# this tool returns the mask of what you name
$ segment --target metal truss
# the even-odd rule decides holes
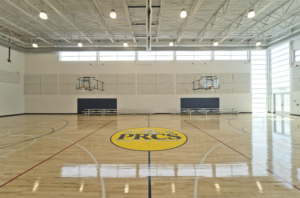
[[[128,23],[132,36],[133,42],[136,43],[135,33],[133,27],[131,18],[128,6],[127,0],[123,0],[124,9],[125,11]]]
[[[58,9],[52,4],[47,0],[44,0],[45,3],[50,7],[59,15],[70,25],[75,29],[87,40],[91,43],[93,44],[94,42],[89,38],[89,34],[91,38],[93,36],[91,35],[85,30],[83,26],[80,26],[80,23],[78,19],[63,3],[59,0],[58,1],[62,6],[63,9],[69,13],[72,17],[72,19],[70,20]]]
[[[2,25],[0,25],[0,31],[5,31],[9,33],[10,34],[6,34],[2,32],[0,32],[0,35],[7,37],[5,38],[10,38],[12,40],[18,42],[16,43],[20,43],[24,45],[28,45],[29,44],[25,42],[20,40],[18,37],[18,35],[16,35],[14,31],[10,31],[12,30],[6,26]]]
[[[218,34],[220,35],[223,33],[225,33],[226,36],[222,38],[219,42],[220,43],[227,39],[227,38],[240,29],[240,28],[245,26],[249,24],[249,20],[251,22],[255,20],[251,19],[248,19],[247,17],[249,10],[255,6],[258,2],[260,2],[256,9],[254,10],[258,10],[261,4],[261,1],[263,0],[256,0],[253,4],[248,7],[236,20],[233,21],[239,22],[238,23],[236,27],[234,26],[235,22],[233,22]],[[276,0],[272,0],[266,5],[258,11],[256,13],[256,17],[260,14],[266,9],[274,3],[276,2]],[[243,19],[244,21],[242,24]],[[244,20],[245,18],[246,20]],[[229,32],[230,30],[230,34]]]
[[[115,41],[114,36],[111,30],[103,16],[103,15],[100,9],[97,4],[98,3],[94,1],[96,0],[93,0],[94,5],[95,5],[97,10],[99,14],[100,15],[97,15],[93,8],[88,2],[87,0],[83,0],[89,10],[96,20],[97,22],[108,37],[111,41],[113,44]]]
[[[231,11],[236,5],[240,0],[237,0],[229,9],[229,6],[231,2],[231,0],[226,0],[217,10],[214,14],[205,25],[201,30],[198,35],[198,43],[202,41],[206,36],[205,35],[207,31],[209,36],[209,34],[213,28],[215,26],[220,23],[221,23],[222,19],[224,19],[227,14],[231,12]]]
[[[163,12],[164,0],[160,0],[160,10],[158,22],[157,26],[156,37],[156,42],[158,42],[159,33],[160,33],[161,24],[162,16]]]
[[[71,34],[69,33],[65,30],[58,24],[55,22],[50,18],[49,18],[45,21],[43,21],[43,27],[46,26],[46,28],[53,32],[53,33],[57,35],[62,39],[69,43],[73,43],[69,40],[72,40]],[[38,9],[32,4],[27,0],[22,0],[39,13],[41,10]]]
[[[290,0],[285,2],[279,6],[274,10],[267,15],[263,19],[259,20],[253,25],[243,32],[242,34],[246,33],[247,36],[243,38],[239,38],[239,43],[246,41],[256,36],[261,36],[266,38],[269,39],[279,34],[300,24],[299,19],[295,20],[297,17],[297,12],[299,12],[300,6],[297,1],[293,0]],[[274,34],[273,34],[276,27],[280,27],[282,30]],[[255,27],[259,28],[258,32],[257,30],[251,31]],[[297,23],[292,23],[295,21]],[[266,34],[263,33],[266,32]]]
[[[179,43],[188,27],[192,21],[194,17],[201,5],[204,0],[195,0],[192,6],[188,12],[188,14],[185,21],[178,34],[177,41],[177,43]]]
[[[56,46],[58,44],[54,44],[55,40],[54,38],[47,34],[46,34],[38,28],[36,27],[31,23],[19,17],[13,13],[4,8],[0,6],[0,10],[2,10],[0,13],[0,19],[8,24],[13,27],[21,30],[32,36],[31,38],[25,38],[26,41],[24,42],[28,42],[33,39],[32,38],[41,40],[46,43]],[[7,12],[10,14],[8,15],[4,15],[3,12]],[[53,39],[51,40],[47,40],[44,38],[49,38],[49,37]],[[15,22],[12,22],[6,18],[11,17],[9,18]],[[28,30],[33,28],[34,32]],[[22,38],[18,38],[19,40]],[[23,36],[22,39],[24,39]],[[29,29],[28,27],[29,25]]]

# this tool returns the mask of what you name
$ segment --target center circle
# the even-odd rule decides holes
[[[143,128],[137,128],[129,129],[118,132],[111,136],[111,142],[115,145],[122,148],[131,150],[142,151],[158,151],[172,149],[181,146],[186,143],[188,139],[186,135],[180,132],[170,129],[150,127],[145,127]]]

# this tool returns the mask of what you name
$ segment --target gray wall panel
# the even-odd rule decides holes
[[[136,83],[136,75],[134,74],[117,74],[117,81],[118,85],[120,83],[132,84],[130,83]]]
[[[12,72],[8,71],[0,70],[0,82],[12,83],[16,84],[20,84],[21,78],[20,74],[16,73],[17,72]]]
[[[248,73],[233,73],[233,82],[236,83],[250,83],[250,74]]]
[[[218,94],[233,93],[233,85],[231,84],[220,84],[220,89],[214,89],[214,91],[217,95]]]
[[[98,74],[98,79],[96,80],[99,80],[105,83],[106,84],[116,84],[117,82],[117,75],[115,74]]]
[[[169,83],[167,84],[171,83],[175,83],[175,75],[173,74],[157,74],[156,77],[156,83],[160,84],[164,84]]]
[[[115,84],[106,84],[105,82],[104,87],[104,91],[98,91],[99,94],[116,94],[117,92],[117,85]]]
[[[41,93],[41,85],[24,85],[24,94],[27,95],[40,95]]]
[[[194,80],[194,74],[177,74],[176,81],[177,83],[181,84],[185,83],[189,84],[193,84],[192,83]]]
[[[57,93],[57,89],[58,89],[57,85],[41,85],[41,94],[46,95],[56,95]]]
[[[135,84],[117,84],[117,94],[135,94],[135,88],[136,90],[135,85]]]
[[[58,83],[58,75],[56,74],[42,74],[41,77],[41,84],[44,85],[57,85]]]
[[[177,94],[192,94],[194,93],[193,88],[193,87],[192,83],[188,84],[177,84]]]
[[[156,84],[138,84],[138,94],[155,94],[156,92]]]
[[[59,88],[59,94],[62,95],[75,95],[77,94],[76,85],[60,85]]]
[[[140,84],[149,84],[156,83],[156,74],[139,74],[137,75],[138,81],[136,81]]]
[[[24,77],[24,84],[27,85],[40,85],[41,83],[41,75],[37,74],[25,74]]]
[[[61,85],[65,84],[63,85],[76,85],[77,83],[77,78],[78,80],[77,74],[60,74],[59,77],[59,84]]]
[[[156,84],[156,90],[157,92],[155,93],[160,94],[174,94],[174,84]]]
[[[217,76],[219,79],[220,84],[226,83],[229,84],[227,83],[232,84],[233,82],[233,74],[231,73],[218,73],[214,75]]]
[[[246,84],[246,83],[244,84],[234,84],[233,87],[233,93],[248,93],[252,92],[250,90],[250,84]]]

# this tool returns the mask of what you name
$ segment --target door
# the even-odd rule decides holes
[[[274,101],[275,107],[275,113],[284,114],[289,114],[290,112],[290,94],[288,93],[279,93],[277,94],[273,94],[275,95],[274,97],[275,103]]]

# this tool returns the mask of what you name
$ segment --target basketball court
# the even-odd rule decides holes
[[[125,0],[2,0],[0,4],[0,198],[163,198],[296,198],[300,197],[300,17],[300,0]]]

